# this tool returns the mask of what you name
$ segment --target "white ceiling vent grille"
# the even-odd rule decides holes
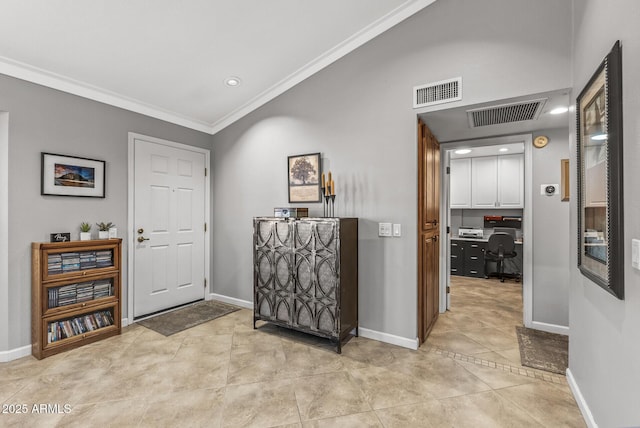
[[[418,108],[462,100],[462,78],[460,77],[450,79],[413,87],[413,108]]]
[[[503,124],[522,121],[534,120],[538,118],[545,104],[547,99],[543,99],[530,100],[494,106],[484,107],[467,111],[469,126],[472,128],[499,124]]]

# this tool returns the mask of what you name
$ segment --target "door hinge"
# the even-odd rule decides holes
[[[205,166],[204,174],[205,178],[207,175],[207,169]]]
[[[447,286],[446,289],[446,293],[449,294],[450,294],[450,286]]]
[[[446,169],[446,174],[450,174],[450,166],[447,166]]]
[[[447,226],[446,229],[446,233],[449,234],[450,232],[450,226]]]
[[[204,287],[206,290],[207,286],[207,280],[208,279],[204,278]]]
[[[207,224],[205,221],[204,226],[204,230],[206,233],[207,229]]]

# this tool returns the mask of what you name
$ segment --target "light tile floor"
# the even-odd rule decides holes
[[[0,427],[45,427],[66,426],[171,427],[177,426],[228,427],[504,427],[579,427],[586,426],[563,377],[520,367],[515,325],[521,324],[521,286],[515,283],[456,278],[452,286],[452,310],[440,316],[427,343],[415,351],[363,338],[355,338],[343,347],[343,355],[337,355],[326,341],[267,325],[252,330],[252,312],[245,309],[166,338],[137,324],[125,328],[121,335],[39,361],[28,357],[0,365]]]

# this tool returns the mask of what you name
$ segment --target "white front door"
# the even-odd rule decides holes
[[[131,235],[135,239],[133,284],[134,296],[134,318],[205,298],[205,153],[170,146],[136,137],[134,141],[134,229]]]

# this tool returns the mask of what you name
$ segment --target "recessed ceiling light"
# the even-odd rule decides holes
[[[501,148],[500,147],[499,152],[507,152],[509,149],[505,147]]]
[[[563,106],[564,107],[559,107],[555,108],[550,111],[550,114],[554,114],[554,115],[566,113],[568,110],[568,108]]]
[[[469,149],[460,149],[453,152],[456,154],[467,154],[471,152],[473,150]]]
[[[605,133],[601,134],[598,134],[591,137],[591,140],[602,141],[602,140],[606,140],[608,137],[609,136]]]
[[[231,76],[224,80],[225,85],[232,87],[235,87],[240,85],[241,83],[241,79],[237,77],[233,76]]]

